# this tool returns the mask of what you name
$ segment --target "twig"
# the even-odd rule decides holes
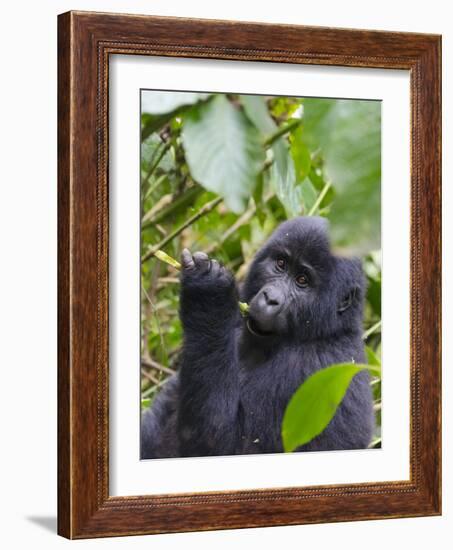
[[[324,186],[317,198],[317,199],[314,204],[310,210],[308,214],[308,216],[313,216],[315,212],[316,212],[325,196],[330,188],[332,184],[329,180]]]
[[[143,305],[144,310],[146,319],[149,319],[150,314],[155,311],[154,300],[157,289],[157,283],[159,276],[160,269],[160,265],[157,265],[156,268],[152,274],[149,290],[149,295],[144,286],[143,288],[143,292],[147,299],[147,300]],[[142,339],[143,353],[145,357],[149,358],[148,338],[151,331],[149,326],[145,323],[144,324],[142,334]],[[157,313],[155,313],[157,322],[158,322]]]
[[[205,249],[205,253],[209,255],[215,250],[224,244],[240,227],[248,222],[253,216],[256,212],[257,208],[256,204],[253,204],[250,208],[243,213],[225,232],[222,236],[219,241],[215,242]],[[274,196],[274,193],[269,193],[265,198],[264,196],[263,202],[266,203]]]
[[[174,374],[174,370],[161,364],[150,358],[143,358],[142,356],[141,361],[141,365],[145,367],[154,369],[167,374]]]
[[[180,279],[176,277],[166,276],[164,277],[160,277],[158,281],[158,288],[161,288],[168,284],[178,284],[180,283]]]
[[[142,399],[147,398],[158,390],[163,386],[164,386],[166,382],[171,378],[169,376],[153,386],[152,385],[144,391],[142,393],[141,397]]]
[[[200,218],[206,214],[212,211],[219,203],[223,201],[223,197],[216,197],[215,199],[207,203],[197,212],[189,218],[180,226],[164,238],[161,242],[156,245],[152,246],[144,255],[141,260],[142,263],[146,261],[154,255],[156,251],[162,249],[168,244],[184,230]]]
[[[142,199],[142,203],[150,196],[152,192],[154,192],[157,188],[167,177],[167,173],[163,174],[157,178],[153,184],[149,186],[148,190],[147,190]]]
[[[146,290],[143,286],[142,290],[152,309],[155,316],[155,318],[159,335],[161,346],[162,351],[165,356],[165,361],[168,362],[168,356],[162,331],[159,318],[158,310],[152,299],[146,291]],[[159,268],[158,266],[155,272],[157,274],[155,280],[153,274],[153,283],[156,279],[157,282]],[[158,289],[155,287],[153,287],[153,292]],[[145,322],[149,322],[148,318]],[[150,357],[148,351],[148,359]]]
[[[266,147],[271,145],[277,140],[285,134],[291,131],[295,128],[300,125],[301,121],[301,119],[297,119],[292,121],[288,124],[279,128],[275,133],[270,136],[265,140],[264,144]]]
[[[209,255],[215,250],[219,247],[223,245],[229,238],[232,235],[243,225],[249,221],[252,218],[256,211],[256,206],[252,206],[250,209],[245,212],[238,218],[234,224],[230,226],[228,230],[224,233],[219,241],[212,244],[206,248],[205,253]]]
[[[150,219],[152,219],[156,212],[167,206],[172,203],[174,197],[171,193],[162,196],[152,208],[146,212],[142,219],[142,226]]]
[[[183,206],[187,203],[194,200],[202,191],[201,186],[197,185],[189,188],[181,195],[165,208],[160,211],[155,213],[153,217],[144,223],[142,225],[141,229],[143,230],[149,227],[161,222],[174,212],[174,211]]]
[[[382,321],[380,320],[371,327],[366,331],[364,333],[362,337],[363,340],[367,340],[369,336],[375,332],[381,327]]]
[[[143,369],[141,369],[141,371],[142,375],[143,375],[154,384],[156,385],[159,384],[159,380],[156,378],[151,374],[147,372]]]

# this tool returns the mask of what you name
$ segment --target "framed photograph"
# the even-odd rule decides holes
[[[441,514],[441,304],[441,84],[440,80],[441,38],[433,35],[78,12],[59,15],[58,196],[59,215],[58,480],[58,532],[67,538],[79,538],[436,515]]]

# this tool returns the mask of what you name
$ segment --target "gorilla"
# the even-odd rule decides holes
[[[349,362],[365,363],[362,322],[365,281],[360,260],[334,256],[330,249],[327,220],[315,217],[300,217],[282,223],[255,256],[240,292],[230,271],[200,251],[192,255],[186,248],[182,254],[180,313],[184,335],[180,370],[169,379],[149,410],[143,414],[141,426],[141,458],[152,458],[271,453],[282,452],[281,425],[285,409],[292,395],[308,376],[334,363]],[[296,451],[324,451],[368,448],[374,428],[374,418],[368,372],[363,371],[355,376],[333,418],[324,431]],[[239,314],[238,299],[250,304],[246,317]]]

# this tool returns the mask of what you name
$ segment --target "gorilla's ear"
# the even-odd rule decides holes
[[[357,287],[354,287],[343,298],[340,302],[337,309],[337,312],[341,314],[342,313],[348,309],[353,303],[356,296],[357,291],[358,291]]]

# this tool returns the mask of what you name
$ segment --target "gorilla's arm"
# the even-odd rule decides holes
[[[182,278],[180,308],[180,314],[184,331],[184,343],[180,376],[180,399],[178,415],[178,432],[181,456],[197,456],[234,454],[237,447],[239,436],[238,408],[239,404],[238,366],[235,339],[235,328],[239,315],[235,282],[231,273],[215,261],[211,260],[204,253],[196,253],[192,256],[187,249],[182,253]]]

